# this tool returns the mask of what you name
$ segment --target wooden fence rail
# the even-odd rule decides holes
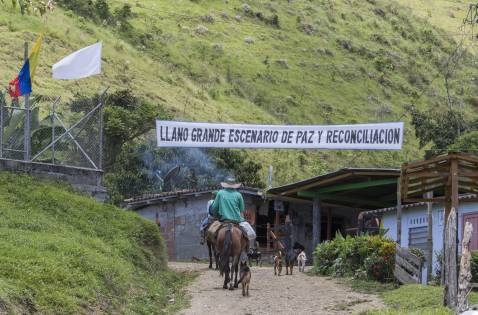
[[[422,259],[415,255],[410,252],[408,248],[402,248],[398,246],[395,259],[395,266],[394,275],[399,282],[403,283],[407,283],[420,284],[422,280],[422,269],[423,263]]]

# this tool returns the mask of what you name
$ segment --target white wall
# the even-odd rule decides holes
[[[426,206],[418,206],[420,207],[408,208],[404,208],[402,211],[402,224],[401,247],[408,247],[409,241],[409,228],[423,226],[427,226],[427,213]],[[435,273],[436,261],[436,253],[442,249],[443,245],[443,223],[444,209],[443,205],[437,204],[432,207],[433,225],[432,227],[433,231],[433,268],[434,268],[433,272]],[[466,201],[464,200],[460,202],[458,213],[458,235],[460,242],[462,237],[463,217],[466,213],[478,212],[478,202],[474,201]],[[383,222],[384,228],[389,229],[386,235],[394,240],[397,240],[397,230],[396,211],[391,211],[383,214]],[[475,228],[478,232],[478,227]]]

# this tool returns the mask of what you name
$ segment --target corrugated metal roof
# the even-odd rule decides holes
[[[212,193],[215,189],[216,191],[222,188],[219,186],[212,186],[199,189],[185,189],[173,191],[157,193],[155,194],[146,194],[127,199],[123,201],[123,205],[128,208],[135,208],[156,203],[157,202],[165,202],[181,198],[194,197],[200,195]],[[253,195],[262,197],[262,191],[260,188],[246,187],[242,187],[238,189],[241,193],[249,195]]]
[[[396,211],[396,206],[392,207],[389,207],[380,209],[365,211],[361,213],[365,214],[382,214],[387,212]],[[406,204],[402,205],[402,209],[412,208],[414,207],[423,206],[427,204],[427,202],[416,202],[418,203],[414,203]],[[464,194],[459,196],[459,200],[467,200],[478,199],[478,195],[474,194]],[[440,202],[432,202],[435,204],[442,203]]]
[[[273,193],[279,193],[296,188],[307,185],[327,179],[339,176],[344,174],[351,173],[389,173],[390,176],[394,176],[399,177],[400,175],[400,169],[382,168],[342,168],[342,169],[329,173],[321,175],[286,185],[271,188],[268,192]]]
[[[270,189],[266,192],[271,198],[278,197],[304,198],[311,200],[313,196],[321,194],[319,198],[321,202],[328,203],[361,209],[371,209],[394,205],[393,200],[383,199],[379,197],[388,197],[396,192],[397,180],[400,176],[400,170],[387,168],[344,168],[333,172],[314,177],[294,183]],[[368,182],[371,186],[366,186]]]

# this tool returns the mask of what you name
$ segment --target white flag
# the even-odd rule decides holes
[[[81,49],[64,58],[53,66],[53,79],[64,79],[68,80],[85,78],[91,76],[96,75],[101,73],[101,59],[102,43],[100,42]]]

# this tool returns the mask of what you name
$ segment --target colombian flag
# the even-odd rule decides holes
[[[9,93],[11,97],[18,97],[32,92],[32,83],[36,68],[38,64],[39,58],[39,53],[44,34],[41,34],[34,45],[28,59],[25,62],[20,71],[18,76],[13,80],[9,82]]]

